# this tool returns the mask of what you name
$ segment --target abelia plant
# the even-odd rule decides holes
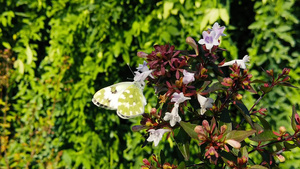
[[[155,88],[155,93],[159,99],[158,104],[148,113],[144,114],[139,126],[134,126],[132,131],[139,131],[143,130],[147,132],[145,139],[149,142],[154,142],[154,146],[164,143],[164,134],[171,138],[177,145],[186,161],[179,164],[159,164],[155,155],[151,156],[157,163],[151,163],[145,158],[143,168],[183,168],[191,166],[202,168],[240,168],[272,168],[277,166],[276,159],[282,162],[284,158],[281,153],[300,146],[300,119],[294,106],[291,124],[295,133],[288,133],[284,127],[280,127],[278,132],[272,130],[269,124],[264,118],[267,112],[265,108],[257,106],[258,102],[277,85],[293,87],[289,82],[289,69],[285,68],[277,77],[272,69],[264,72],[271,78],[267,80],[255,79],[246,65],[250,60],[251,56],[245,55],[242,59],[227,61],[226,58],[222,58],[220,54],[226,50],[219,48],[221,36],[225,36],[224,32],[225,27],[215,23],[212,28],[202,33],[202,37],[197,44],[190,36],[185,41],[193,48],[194,52],[190,53],[185,50],[178,50],[170,44],[162,45],[155,45],[153,53],[138,52],[138,56],[145,58],[144,66],[150,66],[145,70],[152,74],[147,77],[147,85]],[[189,151],[184,151],[191,143],[192,138],[198,142],[199,152],[191,155],[199,158],[202,163],[195,163],[189,160]],[[260,96],[249,110],[243,103],[243,95],[246,91]],[[261,155],[260,161],[254,161],[249,154]],[[276,145],[276,149],[271,147]]]

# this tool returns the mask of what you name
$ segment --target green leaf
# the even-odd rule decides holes
[[[183,161],[178,165],[177,169],[186,169],[185,162]]]
[[[252,119],[250,118],[249,111],[245,105],[240,101],[236,101],[236,104],[234,104],[242,114],[247,122],[250,124],[253,129],[254,129],[253,122],[252,124]]]
[[[298,146],[295,144],[291,144],[287,142],[283,142],[284,146],[286,151],[296,148]]]
[[[181,121],[180,124],[185,131],[191,138],[198,139],[198,135],[194,130],[194,129],[197,125],[196,124],[192,124],[188,122],[185,122]]]
[[[223,90],[223,85],[221,83],[217,82],[213,84],[212,85],[212,86],[205,90],[200,93],[204,95],[205,95],[209,93],[214,92],[218,90]]]
[[[11,45],[7,42],[2,42],[2,45],[7,49],[11,49]]]
[[[168,1],[164,2],[163,8],[164,6],[163,17],[164,19],[168,18],[170,14],[170,10],[173,8],[174,4],[174,2],[171,2]]]
[[[297,126],[295,118],[295,114],[297,114],[295,105],[293,105],[292,111],[291,124],[292,127],[294,131],[297,131],[299,129],[295,126]]]
[[[175,135],[174,139],[178,148],[186,161],[189,160],[190,156],[189,145],[191,139],[185,131],[184,129],[180,128],[177,134],[176,132]]]
[[[260,134],[251,138],[249,138],[250,140],[258,142],[261,141],[270,141],[275,139],[276,137],[273,132],[272,130],[266,130],[264,131]]]
[[[262,124],[264,128],[264,130],[271,130],[271,125],[263,118],[258,116],[258,117]]]
[[[227,12],[226,8],[222,8],[224,9],[219,9],[221,19],[224,21],[225,25],[228,25],[229,23],[229,19],[228,10]]]
[[[254,165],[249,168],[251,169],[267,169],[269,168],[259,165]]]
[[[27,64],[31,64],[31,63],[33,59],[33,54],[31,49],[29,45],[26,45],[26,52],[27,60]]]
[[[228,133],[227,134],[225,137],[227,138],[225,139],[232,139],[237,141],[240,142],[244,140],[256,132],[256,130],[251,130],[247,131],[241,130],[233,130]]]
[[[248,151],[246,146],[245,146],[240,149],[240,150],[242,157],[247,157],[248,159]]]

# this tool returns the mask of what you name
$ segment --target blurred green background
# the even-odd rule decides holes
[[[300,11],[300,1],[290,0],[207,0],[198,1],[188,0],[167,0],[163,1],[127,0],[0,0],[0,35],[1,63],[0,67],[1,149],[0,168],[139,168],[142,164],[142,159],[150,157],[152,153],[159,154],[160,150],[164,150],[167,160],[171,163],[174,158],[183,159],[171,141],[153,148],[151,143],[142,149],[142,145],[145,140],[142,132],[131,132],[131,126],[139,123],[140,118],[125,120],[119,118],[115,112],[99,108],[92,104],[91,99],[94,93],[101,88],[118,82],[131,80],[133,76],[126,63],[133,69],[144,60],[135,56],[138,51],[152,52],[154,44],[164,44],[169,43],[182,50],[187,49],[192,50],[185,42],[186,37],[191,36],[198,42],[204,29],[211,28],[215,21],[226,26],[225,35],[221,41],[221,47],[229,50],[220,54],[228,60],[240,58],[247,54],[251,56],[250,71],[255,78],[266,78],[262,70],[272,69],[279,74],[284,67],[290,68],[291,83],[299,88],[300,76],[300,27],[299,23]],[[277,87],[261,101],[258,107],[268,108],[266,119],[271,123],[274,130],[278,131],[279,126],[285,126],[291,133],[290,120],[292,106],[300,101],[299,89]],[[279,165],[284,168],[299,168],[300,150],[295,148],[295,152],[285,152],[286,162]],[[155,105],[156,99],[151,88],[147,88],[144,92],[148,102],[146,113]],[[249,109],[255,101],[255,96],[245,93],[243,100]],[[192,157],[192,161],[197,162],[197,157]]]

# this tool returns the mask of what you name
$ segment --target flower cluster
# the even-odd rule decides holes
[[[198,135],[198,138],[200,142],[199,144],[201,145],[206,143],[207,146],[205,148],[206,150],[205,157],[210,160],[211,163],[217,164],[218,159],[220,155],[219,156],[219,151],[224,149],[229,152],[229,148],[226,144],[238,149],[241,147],[241,144],[237,141],[233,139],[226,139],[226,137],[225,133],[227,129],[227,125],[222,125],[219,131],[216,127],[216,122],[214,118],[211,125],[209,125],[208,121],[204,120],[201,125],[195,127],[194,130]]]
[[[193,38],[189,37],[185,41],[194,49],[195,53],[190,54],[185,50],[176,50],[174,46],[170,45],[155,45],[154,50],[149,54],[142,52],[138,52],[139,57],[146,58],[144,64],[138,67],[139,73],[136,73],[135,81],[148,79],[147,85],[154,87],[158,99],[157,104],[149,113],[145,113],[139,125],[131,127],[133,131],[146,130],[145,138],[147,142],[154,142],[154,146],[158,146],[167,132],[167,138],[171,137],[176,143],[184,158],[188,160],[189,156],[188,151],[182,151],[189,147],[185,143],[190,142],[191,138],[198,140],[202,155],[201,160],[215,165],[222,163],[232,168],[246,168],[249,164],[249,157],[245,150],[250,148],[249,154],[254,151],[269,152],[264,149],[268,145],[261,142],[274,140],[282,142],[293,140],[298,143],[299,139],[300,124],[299,116],[295,113],[292,122],[295,133],[294,135],[289,134],[280,127],[279,133],[275,132],[270,135],[268,130],[264,131],[260,125],[254,123],[254,119],[258,117],[265,127],[267,122],[259,115],[266,116],[266,108],[257,108],[257,104],[264,95],[269,92],[277,85],[281,85],[293,87],[289,82],[289,69],[284,69],[282,73],[275,78],[273,70],[266,71],[267,75],[271,77],[269,81],[257,80],[252,80],[252,76],[247,68],[247,63],[250,62],[250,56],[246,55],[241,59],[234,60],[225,62],[226,59],[220,57],[219,52],[224,52],[219,46],[221,42],[220,37],[224,36],[225,27],[215,23],[212,28],[202,33],[202,37],[197,44]],[[246,91],[257,94],[259,94],[252,85],[262,83],[259,90],[263,93],[249,111],[242,101],[243,99],[242,93]],[[282,159],[281,152],[270,152],[269,155]],[[145,159],[143,168],[155,168]],[[246,143],[247,138],[257,142],[257,145]],[[165,167],[170,168],[176,167],[167,163]],[[267,162],[262,164],[272,166],[273,162]],[[253,129],[245,131],[247,124]],[[270,136],[267,140],[265,135]],[[230,71],[230,75],[225,73]],[[274,135],[279,137],[275,139]],[[163,167],[160,163],[158,166]]]

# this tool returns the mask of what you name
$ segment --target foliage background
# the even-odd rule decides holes
[[[161,144],[156,148],[152,148],[151,144],[143,148],[141,146],[145,140],[141,133],[131,131],[131,126],[139,123],[140,119],[122,120],[112,111],[100,109],[92,104],[91,99],[96,90],[117,82],[129,80],[133,77],[126,63],[133,68],[143,61],[135,55],[139,51],[151,52],[154,44],[170,43],[178,49],[190,49],[185,42],[185,37],[192,36],[196,41],[200,39],[202,31],[210,27],[216,21],[226,26],[226,35],[222,40],[221,47],[229,50],[221,54],[228,60],[240,58],[247,54],[251,55],[250,70],[254,77],[265,77],[261,69],[273,69],[278,72],[285,67],[291,68],[291,82],[299,88],[300,76],[300,52],[300,30],[299,21],[300,2],[293,0],[254,0],[250,1],[236,0],[204,0],[200,1],[186,0],[145,1],[141,0],[92,0],[88,1],[54,0],[0,0],[0,50],[10,49],[12,54],[8,59],[1,55],[0,105],[1,109],[1,147],[0,166],[10,168],[138,168],[142,163],[142,158],[147,158],[153,153],[159,154],[160,150],[164,151],[167,159],[172,162],[173,157],[183,159],[172,142]],[[259,105],[268,109],[267,119],[275,129],[282,125],[293,131],[289,127],[292,105],[300,102],[300,92],[296,89],[280,87],[273,90]],[[296,162],[300,157],[299,148],[294,152],[285,154],[287,162],[280,165],[284,168],[296,168],[300,167]],[[148,102],[146,113],[157,100],[152,89],[147,88],[144,92]],[[243,100],[249,108],[255,101],[256,96],[245,93]],[[197,162],[197,158],[191,158]]]

